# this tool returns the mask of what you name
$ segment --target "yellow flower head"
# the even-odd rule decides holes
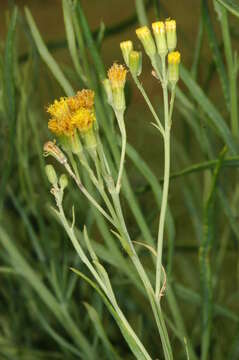
[[[47,112],[52,116],[48,123],[48,128],[54,133],[58,136],[73,136],[75,129],[79,129],[79,131],[85,131],[92,126],[92,123],[95,118],[94,111],[94,91],[87,89],[83,89],[74,96],[66,98],[60,98],[60,100],[55,100],[53,104],[48,107]],[[84,115],[86,117],[83,119]]]
[[[66,98],[62,97],[61,96],[60,100],[55,100],[53,104],[49,105],[48,109],[47,107],[47,112],[52,116],[55,118],[61,118],[69,115],[69,110],[67,105],[67,101]]]
[[[58,136],[63,136],[61,135],[69,136],[73,135],[74,129],[74,127],[72,123],[71,124],[71,119],[69,116],[68,118],[56,119],[58,118],[53,118],[49,120],[48,125],[49,130],[54,133]]]
[[[136,30],[136,34],[138,38],[142,41],[143,39],[147,39],[148,36],[150,36],[150,31],[148,27],[147,26],[143,26],[137,29]]]
[[[89,89],[84,89],[80,91],[78,91],[76,95],[68,98],[67,100],[67,104],[68,104],[70,110],[74,112],[75,111],[81,107],[92,109],[94,105],[94,91],[93,91]]]
[[[152,22],[152,27],[154,34],[164,34],[165,32],[165,26],[164,22],[160,21],[158,21],[153,23]]]
[[[81,107],[76,111],[72,117],[72,123],[80,132],[84,133],[91,129],[94,121],[95,121],[95,115],[94,111],[83,107]]]
[[[139,39],[143,45],[145,51],[148,56],[152,59],[156,52],[156,49],[154,41],[150,30],[147,26],[144,26],[137,29],[136,30],[136,34]]]
[[[128,40],[129,41],[124,41],[120,43],[120,46],[124,60],[127,66],[128,66],[129,62],[129,56],[131,52],[133,49],[133,45],[132,41]]]
[[[120,47],[122,51],[125,50],[129,51],[129,53],[132,49],[133,51],[133,45],[132,41],[128,40],[126,41],[124,41],[120,43]]]
[[[181,57],[180,52],[176,51],[174,52],[172,52],[168,54],[168,63],[174,65],[178,65],[180,63],[181,59]]]
[[[110,81],[112,89],[120,88],[124,88],[125,83],[126,81],[126,77],[127,71],[124,66],[116,63],[114,63],[108,71],[108,77]]]
[[[168,19],[165,21],[165,25],[166,31],[175,31],[176,29],[176,22],[177,21]]]

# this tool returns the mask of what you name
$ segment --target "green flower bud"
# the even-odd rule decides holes
[[[176,52],[172,52],[168,54],[168,79],[171,84],[171,85],[175,86],[177,82],[179,79],[179,67],[181,55],[180,54],[177,50]]]
[[[129,58],[129,66],[130,70],[134,77],[135,76],[139,76],[141,74],[142,68],[142,53],[137,51],[131,51]]]
[[[58,180],[54,167],[51,165],[49,164],[45,166],[45,170],[48,180],[52,185],[56,185],[58,181]]]
[[[156,47],[151,32],[147,26],[142,26],[144,27],[141,27],[136,30],[136,34],[139,39],[143,45],[144,48],[147,55],[152,59],[156,53]]]
[[[124,60],[126,65],[129,66],[129,56],[131,52],[133,49],[133,45],[132,41],[124,41],[120,43],[120,46]]]
[[[127,71],[123,65],[118,64],[114,63],[110,69],[108,71],[108,77],[110,82],[112,93],[112,95],[113,99],[112,104],[114,111],[119,112],[124,112],[125,108],[125,104],[124,85],[125,87],[126,77]]]
[[[167,39],[167,43],[169,52],[174,51],[176,47],[177,43],[176,26],[176,21],[174,20],[166,20],[165,23],[166,35]]]
[[[157,47],[158,53],[161,57],[165,57],[168,51],[167,43],[166,39],[165,30],[165,26],[164,22],[159,21],[153,23],[152,26],[153,31]]]

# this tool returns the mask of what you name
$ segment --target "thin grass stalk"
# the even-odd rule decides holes
[[[230,102],[231,130],[234,137],[238,136],[238,132],[239,128],[238,123],[238,108],[237,85],[237,81],[236,70],[235,72],[236,67],[234,63],[232,47],[228,19],[227,11],[224,7],[219,5],[221,14],[220,19],[222,33],[225,51],[225,55],[227,63],[227,67],[229,80],[230,94]]]

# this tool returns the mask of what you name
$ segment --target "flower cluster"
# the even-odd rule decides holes
[[[154,69],[158,67],[159,58],[164,62],[168,53],[168,79],[171,84],[175,84],[178,80],[179,74],[180,52],[175,51],[177,45],[176,22],[175,20],[167,19],[165,22],[161,21],[153,22],[152,24],[153,36],[148,26],[143,26],[137,29],[136,30],[136,35],[141,42],[146,53],[151,60]],[[129,41],[122,41],[120,45],[125,63],[129,68],[133,76],[136,77],[140,75],[142,66],[142,56],[140,52],[134,51],[132,42],[128,40]]]
[[[47,112],[52,116],[48,123],[48,127],[52,132],[58,136],[65,136],[69,137],[73,135],[76,129],[78,129],[80,133],[84,133],[91,129],[94,121],[95,121],[94,102],[94,91],[87,89],[82,90],[77,92],[76,96],[68,97],[63,97],[56,101],[47,108]]]

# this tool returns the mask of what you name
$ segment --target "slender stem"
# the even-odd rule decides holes
[[[140,22],[141,26],[146,25],[148,25],[148,21],[147,16],[145,12],[145,9],[144,0],[135,0],[135,5],[137,16],[139,20],[139,24]]]
[[[234,66],[232,47],[229,29],[227,10],[222,6],[220,6],[221,12],[221,26],[224,45],[225,50],[225,54],[227,65],[229,78],[230,92],[230,96],[231,118],[231,128],[233,136],[237,136],[239,128],[238,125],[238,105],[237,100],[238,102],[237,95],[237,79],[235,71],[235,64]]]
[[[109,222],[115,226],[114,221],[105,211],[98,203],[89,193],[81,182],[73,172],[69,164],[67,163],[63,166],[65,166],[65,168],[71,177],[73,178],[77,185],[80,190],[86,197],[97,209]]]
[[[126,146],[127,138],[125,129],[124,120],[122,115],[119,115],[122,117],[118,120],[120,127],[121,134],[122,140],[122,144],[121,153],[120,164],[119,168],[118,177],[116,185],[116,193],[119,194],[121,186],[122,178],[123,174],[125,157],[126,151]]]
[[[159,118],[154,109],[144,89],[142,85],[138,79],[138,78],[134,76],[133,78],[138,88],[145,100],[156,122],[158,126],[158,128],[164,138],[164,130]]]
[[[109,300],[117,313],[125,327],[132,337],[140,350],[144,356],[144,360],[152,360],[148,353],[141,342],[128,322],[126,318],[121,310],[118,305],[114,296],[111,297],[106,285],[88,259],[80,245],[77,239],[74,231],[69,225],[67,220],[63,209],[61,204],[57,203],[59,211],[59,215],[63,225],[75,249],[82,261],[88,268],[91,273],[106,295]]]
[[[169,122],[171,128],[172,122],[172,117],[174,105],[175,97],[176,93],[175,88],[175,84],[172,88],[171,98],[170,101],[169,116]]]
[[[162,64],[163,80],[162,85],[163,89],[164,111],[165,128],[164,145],[164,181],[162,197],[162,202],[160,215],[158,235],[157,248],[157,253],[156,276],[156,283],[155,292],[157,301],[161,300],[160,299],[160,289],[161,279],[162,257],[163,242],[165,221],[166,216],[168,196],[169,185],[170,169],[170,125],[169,110],[168,101],[167,80],[165,60],[163,58]]]
[[[134,265],[145,288],[155,319],[158,328],[162,343],[165,359],[172,360],[173,358],[171,347],[168,336],[167,330],[164,321],[163,316],[160,305],[157,301],[152,286],[145,270],[141,263],[135,250],[129,235],[125,222],[120,202],[119,195],[115,193],[112,193],[112,197],[116,210],[118,216],[120,221],[121,228],[117,230],[121,233],[122,237],[126,238],[129,244],[132,251],[131,259]]]

